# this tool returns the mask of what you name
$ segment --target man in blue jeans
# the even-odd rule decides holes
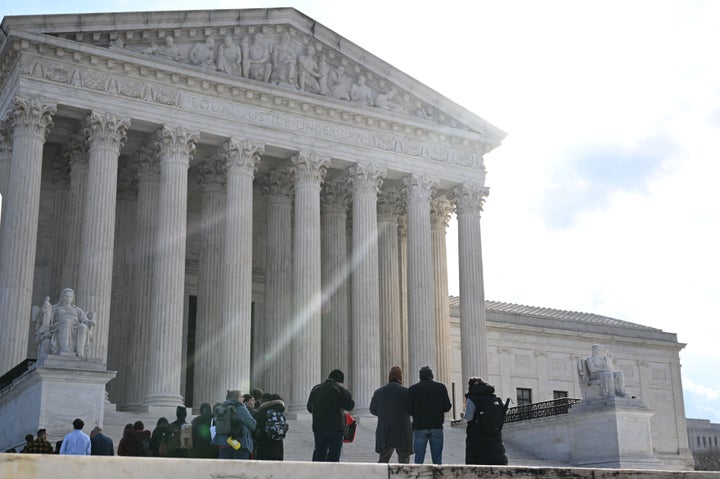
[[[407,412],[413,419],[412,423],[414,440],[415,464],[423,464],[428,441],[429,442],[433,464],[442,464],[443,437],[443,426],[445,415],[452,407],[446,387],[441,383],[433,381],[433,371],[429,366],[425,366],[419,370],[420,381],[408,388],[407,407]]]
[[[346,425],[344,412],[354,409],[354,401],[349,391],[343,387],[344,375],[340,369],[332,370],[327,379],[322,383],[315,386],[310,393],[307,404],[307,409],[312,415],[312,424],[315,446],[312,461],[317,462],[339,462],[342,449],[342,441]]]

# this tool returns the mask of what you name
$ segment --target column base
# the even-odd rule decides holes
[[[182,396],[171,394],[153,394],[145,396],[143,401],[141,410],[146,410],[151,407],[160,408],[172,408],[174,413],[175,408],[178,406],[184,406],[184,401]]]

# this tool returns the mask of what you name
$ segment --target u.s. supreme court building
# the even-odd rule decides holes
[[[309,390],[335,368],[344,370],[361,415],[392,365],[402,365],[411,383],[422,365],[432,366],[437,380],[457,385],[457,401],[469,376],[481,376],[502,387],[504,397],[530,389],[537,401],[552,399],[555,391],[578,398],[576,361],[596,341],[610,347],[627,377],[627,387],[660,413],[653,421],[658,456],[677,457],[687,450],[676,335],[622,322],[587,321],[498,306],[485,312],[480,219],[486,196],[484,154],[499,146],[506,133],[292,8],[4,17],[0,37],[0,190],[3,199],[0,229],[0,375],[37,354],[33,306],[56,302],[63,288],[75,289],[77,306],[92,314],[95,322],[87,355],[118,374],[107,385],[109,401],[121,410],[211,403],[224,398],[226,389],[258,387],[285,397],[291,411],[303,411]],[[458,227],[459,306],[448,299],[446,229],[452,217]]]

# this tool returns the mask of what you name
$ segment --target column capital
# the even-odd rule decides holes
[[[50,181],[52,185],[62,188],[67,188],[70,183],[70,166],[66,157],[55,157],[50,162]]]
[[[315,152],[308,153],[304,152],[297,152],[290,157],[291,166],[291,170],[295,177],[296,186],[301,183],[320,184],[323,182],[328,167],[330,162],[329,158],[324,158]]]
[[[354,195],[360,194],[363,195],[371,195],[376,198],[381,185],[386,174],[386,168],[377,165],[373,163],[358,163],[349,167],[349,174],[347,180],[352,189]]]
[[[156,132],[155,143],[155,147],[161,155],[160,162],[161,164],[169,162],[179,163],[186,167],[189,167],[189,161],[199,139],[199,132],[195,131],[191,131],[181,126],[164,125]]]
[[[45,139],[48,132],[53,125],[52,116],[56,113],[57,107],[55,103],[51,103],[49,100],[36,96],[30,97],[16,96],[13,100],[13,106],[9,114],[10,124],[14,130],[12,135],[19,134],[28,134],[40,136]]]
[[[12,152],[12,129],[11,120],[9,116],[0,121],[0,161],[4,159],[10,159]]]
[[[133,161],[126,161],[119,164],[117,184],[117,200],[137,200],[138,192],[138,178],[136,174],[137,167]]]
[[[384,188],[380,191],[377,204],[379,217],[387,217],[397,221],[397,217],[403,212],[405,204],[405,198],[398,184],[395,183]]]
[[[141,181],[153,180],[159,177],[160,171],[159,159],[155,147],[148,145],[146,145],[139,148],[134,155],[134,163],[137,171],[138,179]]]
[[[454,208],[451,202],[443,198],[431,200],[430,206],[432,227],[433,230],[444,230],[448,227],[451,215],[454,210]]]
[[[398,218],[398,236],[401,242],[405,242],[407,239],[407,214],[401,214]]]
[[[88,159],[86,138],[80,134],[76,134],[71,136],[71,137],[65,146],[62,153],[69,165],[71,171],[82,170],[87,170],[88,166]]]
[[[216,155],[225,161],[226,170],[228,174],[233,174],[238,173],[253,176],[256,166],[264,152],[265,144],[255,143],[248,140],[239,140],[232,138],[225,141],[217,150]]]
[[[282,168],[278,169],[273,169],[263,176],[259,183],[261,191],[266,197],[284,197],[291,199],[293,195],[294,191],[293,175],[289,168]]]
[[[226,160],[215,155],[200,162],[197,166],[193,167],[194,177],[202,189],[204,193],[213,192],[220,192],[225,188],[226,184],[225,167],[226,169]]]
[[[413,174],[404,177],[403,180],[404,189],[407,196],[408,204],[413,203],[429,204],[435,189],[436,181],[425,176],[418,176]]]
[[[341,175],[323,183],[320,195],[322,211],[326,213],[347,213],[347,209],[350,199],[348,193],[347,182],[348,180],[347,175]]]
[[[480,185],[464,184],[453,188],[449,198],[456,206],[458,216],[469,214],[478,214],[483,210],[483,206],[486,198],[489,193],[489,188]]]
[[[88,144],[89,148],[101,148],[110,149],[119,152],[125,142],[127,130],[130,125],[130,118],[122,118],[112,113],[92,111],[86,118],[83,130],[88,139]]]

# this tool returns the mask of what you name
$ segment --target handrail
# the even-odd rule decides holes
[[[544,417],[554,416],[563,414],[567,414],[571,406],[581,401],[581,399],[571,398],[561,398],[557,399],[509,408],[507,412],[505,421],[506,423],[515,422]]]

